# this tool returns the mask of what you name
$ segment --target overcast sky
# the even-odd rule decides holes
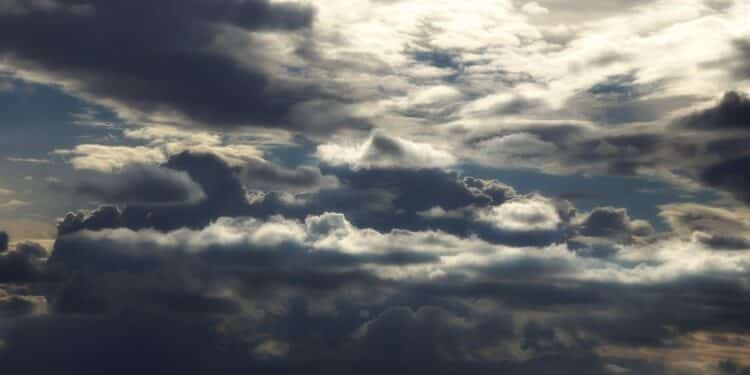
[[[352,374],[591,374],[750,375],[750,1],[744,0],[304,0],[0,0],[0,369],[10,374]]]

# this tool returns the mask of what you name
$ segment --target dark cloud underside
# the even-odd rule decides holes
[[[69,12],[63,8],[39,9],[32,6],[25,12],[0,12],[0,52],[21,66],[50,76],[75,82],[74,92],[96,100],[108,99],[125,107],[149,114],[174,111],[204,125],[226,127],[251,124],[288,127],[292,109],[296,105],[312,99],[336,99],[312,85],[284,82],[273,77],[258,63],[243,64],[213,47],[220,25],[231,25],[247,31],[269,31],[283,33],[303,32],[313,24],[316,12],[309,6],[286,3],[272,3],[266,0],[234,1],[223,0],[219,1],[192,0],[188,3],[175,1],[81,2],[64,0],[57,2],[65,6],[86,5],[87,12]],[[268,48],[260,43],[249,47],[253,49]]]

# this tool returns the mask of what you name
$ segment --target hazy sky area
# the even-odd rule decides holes
[[[0,0],[0,374],[328,374],[750,375],[750,0],[303,0]]]

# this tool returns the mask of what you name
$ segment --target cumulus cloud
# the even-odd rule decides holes
[[[447,167],[456,163],[457,159],[448,152],[436,148],[429,144],[415,142],[398,138],[387,134],[381,131],[375,131],[364,143],[352,147],[333,144],[325,144],[318,147],[316,156],[324,162],[334,165],[348,165],[354,168],[426,168]]]
[[[481,216],[481,219],[491,223],[500,229],[510,231],[555,231],[562,222],[555,206],[543,200],[523,198],[509,201],[499,206],[492,207],[489,211]]]
[[[117,207],[105,205],[93,211],[69,213],[58,224],[59,234],[85,229],[95,229],[119,227],[138,228],[152,227],[165,230],[183,227],[201,227],[222,216],[236,216],[248,213],[248,202],[245,190],[236,171],[224,161],[215,155],[184,152],[171,157],[162,167],[136,167],[136,171],[142,170],[155,171],[157,179],[142,179],[145,189],[153,191],[152,198],[146,202],[138,191],[125,189],[125,186],[115,185],[113,191],[95,190],[110,195],[114,192],[131,193],[137,204],[125,206],[122,210]],[[164,189],[159,183],[166,181],[171,189],[182,195],[181,199],[175,201],[175,196],[160,197]],[[108,186],[103,181],[101,186]],[[193,199],[200,196],[204,199]]]
[[[683,333],[715,329],[712,310],[727,314],[721,326],[743,331],[744,303],[714,299],[717,291],[747,298],[747,290],[732,278],[747,271],[748,259],[746,252],[717,252],[690,238],[667,238],[648,245],[627,244],[612,258],[590,258],[571,251],[564,245],[516,247],[436,230],[375,230],[356,226],[344,214],[329,212],[297,220],[278,216],[264,219],[246,217],[220,218],[202,228],[164,231],[120,228],[76,231],[59,236],[48,265],[32,251],[14,252],[12,274],[17,281],[51,280],[51,269],[65,280],[49,297],[48,313],[14,326],[4,337],[6,345],[0,353],[9,365],[42,369],[22,358],[33,347],[51,355],[50,362],[65,369],[72,368],[68,356],[55,356],[53,349],[30,345],[51,328],[79,345],[87,344],[87,332],[96,332],[97,346],[112,349],[120,347],[123,332],[135,342],[153,342],[152,330],[132,330],[156,325],[173,333],[168,341],[189,332],[192,339],[176,349],[178,353],[203,353],[203,361],[252,370],[272,359],[284,368],[323,357],[333,374],[351,362],[390,363],[393,369],[428,369],[435,360],[456,371],[480,368],[489,371],[555,373],[561,364],[548,356],[557,356],[578,372],[582,363],[565,361],[582,356],[590,358],[591,374],[603,374],[607,363],[631,369],[652,368],[638,361],[622,362],[615,354],[590,351],[601,345],[620,349],[659,350],[662,340],[680,340]],[[506,198],[508,188],[494,181],[466,179],[467,186],[497,197],[496,205],[485,206],[489,211],[499,206],[495,223],[516,231],[546,231],[561,224],[572,210],[538,196]],[[581,230],[592,236],[610,234],[634,223],[622,210],[602,207],[585,216]],[[172,368],[161,354],[166,341],[153,348],[157,354],[144,368]],[[201,343],[219,340],[234,349],[218,353]],[[42,311],[40,305],[25,305],[14,311]],[[674,320],[674,305],[690,320]],[[657,301],[645,309],[633,307],[639,302]],[[87,368],[104,369],[108,366],[85,362]],[[659,328],[666,323],[678,324],[673,330]],[[529,310],[546,318],[529,318]],[[190,360],[179,362],[194,371]],[[147,358],[136,352],[135,362]],[[690,295],[682,295],[676,290],[691,290]],[[113,319],[126,312],[127,320]]]
[[[542,6],[537,2],[531,2],[524,4],[521,8],[522,11],[530,15],[541,15],[549,13],[548,9]]]

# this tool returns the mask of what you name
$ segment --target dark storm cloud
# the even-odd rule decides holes
[[[678,122],[692,128],[709,130],[730,129],[750,129],[750,100],[744,93],[732,91],[727,91],[717,105],[713,107],[678,120]]]
[[[4,295],[4,292],[0,291],[0,317],[7,319],[10,318],[27,315],[32,313],[40,302],[35,299],[22,296],[10,295]]]
[[[747,165],[750,165],[750,157],[742,157],[724,161],[706,168],[701,175],[701,180],[707,185],[730,192],[737,199],[747,204],[750,204],[750,170]]]
[[[8,248],[9,236],[6,231],[0,231],[0,253],[7,251]]]
[[[20,283],[40,281],[46,279],[45,264],[41,261],[37,259],[30,254],[18,252],[8,252],[0,256],[0,283]]]
[[[17,243],[15,251],[26,256],[30,258],[43,258],[48,255],[47,251],[43,246],[38,243],[30,241],[26,241]]]
[[[172,205],[198,202],[204,198],[205,194],[199,185],[193,181],[187,173],[164,168],[141,165],[132,165],[111,174],[100,174],[77,183],[74,188],[75,192],[107,203],[116,203],[138,205]]]
[[[218,35],[217,25],[231,25],[247,31],[298,32],[303,33],[313,25],[315,11],[311,6],[288,3],[272,3],[266,0],[230,1],[191,0],[187,3],[172,0],[115,2],[95,0],[88,2],[68,0],[48,1],[60,6],[49,9],[36,9],[32,5],[40,2],[22,1],[29,11],[0,13],[0,52],[26,68],[76,82],[75,93],[149,114],[175,112],[206,126],[228,127],[251,124],[289,127],[293,111],[299,116],[297,105],[309,101],[334,103],[339,99],[315,85],[272,77],[259,61],[239,62],[212,47]],[[88,12],[66,12],[61,9],[84,5]],[[253,41],[252,49],[259,52],[269,47]]]

